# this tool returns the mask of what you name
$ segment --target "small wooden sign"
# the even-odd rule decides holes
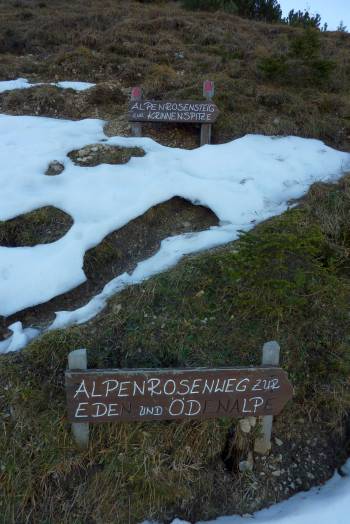
[[[129,121],[134,122],[159,122],[182,123],[189,123],[210,124],[216,121],[219,111],[215,104],[209,101],[197,102],[199,101],[165,101],[143,100],[132,100],[129,105]]]
[[[129,106],[128,117],[131,124],[131,131],[133,136],[142,136],[142,122],[155,122],[200,124],[201,133],[200,136],[200,146],[210,144],[211,140],[211,131],[212,125],[218,117],[219,111],[216,105],[211,101],[214,94],[214,82],[206,79],[203,83],[203,93],[204,101],[168,101],[142,100],[142,89],[137,86],[132,88]]]
[[[227,416],[235,417],[275,415],[279,413],[287,401],[292,398],[293,389],[284,370],[276,367],[262,367],[235,368],[173,370],[165,369],[121,370],[115,369],[105,370],[65,371],[69,421],[75,423],[95,423],[113,421],[136,421],[194,419],[203,419]]]

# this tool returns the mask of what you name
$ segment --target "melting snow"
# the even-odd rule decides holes
[[[138,264],[133,273],[120,275],[107,284],[102,292],[83,307],[73,312],[59,312],[50,329],[89,320],[104,307],[107,298],[127,285],[139,282],[172,266],[184,255],[226,243],[237,238],[238,230],[249,230],[255,223],[285,211],[289,200],[302,196],[314,181],[338,179],[350,165],[350,155],[327,147],[321,141],[294,137],[273,137],[249,135],[226,144],[205,146],[194,150],[185,150],[165,147],[148,138],[105,137],[103,130],[104,121],[91,119],[72,121],[37,117],[0,115],[0,220],[7,220],[24,213],[50,205],[60,209],[71,215],[74,220],[72,227],[61,239],[50,244],[16,248],[0,247],[0,315],[7,316],[25,308],[42,303],[77,286],[86,280],[83,270],[83,259],[85,251],[101,242],[106,235],[146,212],[150,207],[177,196],[208,207],[219,217],[220,225],[198,233],[178,235],[164,239],[159,251],[152,257]],[[133,158],[125,165],[99,165],[95,167],[76,166],[67,156],[68,152],[99,141],[112,145],[142,147],[147,154],[143,157]],[[15,335],[0,343],[0,353],[20,348],[34,336],[33,330],[23,330],[19,322],[11,327]],[[53,159],[63,163],[65,168],[62,174],[50,177],[43,174]]]
[[[89,89],[95,86],[95,84],[86,82],[64,81],[53,83],[30,83],[27,79],[19,78],[15,80],[4,81],[0,81],[0,93],[11,90],[20,89],[26,89],[44,85],[50,85],[58,87],[65,89],[69,88],[77,91],[81,91]]]

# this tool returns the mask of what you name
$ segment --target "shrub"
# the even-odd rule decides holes
[[[336,63],[331,60],[322,59],[318,59],[313,61],[310,65],[312,76],[314,83],[322,83],[329,80],[332,74],[336,67]]]
[[[238,11],[236,3],[234,0],[183,0],[182,4],[186,8],[192,10],[205,10],[210,11],[223,10],[227,12],[236,13]]]
[[[258,68],[263,75],[266,79],[275,80],[280,80],[284,78],[288,69],[288,66],[285,58],[281,56],[279,57],[273,56],[269,56],[271,57],[266,57],[261,59],[258,63]]]
[[[238,14],[245,17],[254,19],[259,20],[263,20],[267,22],[282,22],[282,11],[279,2],[276,0],[235,0],[238,8]]]
[[[292,40],[290,52],[291,56],[302,59],[306,60],[311,59],[318,55],[321,47],[320,36],[319,32],[311,29],[307,29],[306,31],[296,37]]]
[[[183,4],[185,8],[193,10],[206,10],[211,11],[222,10],[240,15],[247,18],[259,20],[263,20],[267,22],[278,22],[282,21],[282,11],[279,3],[275,0],[183,0]]]
[[[311,15],[307,10],[303,11],[300,10],[295,12],[293,8],[284,20],[288,25],[296,27],[310,28],[311,27],[316,29],[320,29],[321,17],[319,14]]]
[[[289,84],[303,87],[308,86],[322,85],[330,80],[332,71],[333,72],[337,64],[332,60],[326,59],[320,56],[321,43],[320,38],[320,33],[314,29],[308,28],[300,34],[294,37],[290,45],[290,50],[283,55],[273,55],[262,58],[257,65],[258,70],[262,76],[266,79],[284,84],[289,83]]]

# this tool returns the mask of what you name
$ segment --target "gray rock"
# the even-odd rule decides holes
[[[244,433],[249,433],[251,429],[251,426],[249,420],[246,418],[239,420],[239,422],[240,430]]]
[[[239,469],[242,473],[247,472],[249,471],[250,473],[253,469],[253,466],[248,460],[244,460],[239,462]]]
[[[281,475],[281,470],[273,470],[271,474],[276,477],[280,477]]]
[[[253,470],[254,464],[253,456],[252,452],[249,452],[247,458],[247,460],[244,460],[239,463],[239,469],[242,473],[245,472],[250,472]]]
[[[55,161],[50,162],[45,174],[48,176],[52,176],[59,175],[64,169],[64,165],[59,162],[55,160]]]

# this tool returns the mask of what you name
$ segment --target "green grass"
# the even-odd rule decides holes
[[[2,356],[0,371],[1,396],[0,473],[1,490],[0,513],[4,522],[73,522],[136,523],[147,517],[162,518],[176,514],[190,516],[196,501],[203,500],[203,519],[219,513],[222,509],[214,485],[225,476],[221,456],[234,421],[222,419],[205,422],[129,424],[105,425],[93,428],[88,451],[78,451],[73,443],[65,416],[63,377],[68,351],[80,347],[88,348],[89,367],[130,367],[223,366],[260,364],[262,343],[272,339],[278,340],[282,349],[282,367],[287,370],[295,388],[295,399],[280,415],[292,439],[295,418],[303,416],[319,423],[328,431],[343,432],[350,407],[349,377],[350,373],[349,314],[350,285],[349,258],[350,179],[346,176],[339,185],[316,184],[299,206],[260,225],[226,248],[187,259],[174,269],[138,286],[127,289],[112,300],[104,313],[88,324],[47,334],[34,342],[19,354]],[[245,510],[244,484],[235,484],[236,491],[230,506],[232,511]]]

